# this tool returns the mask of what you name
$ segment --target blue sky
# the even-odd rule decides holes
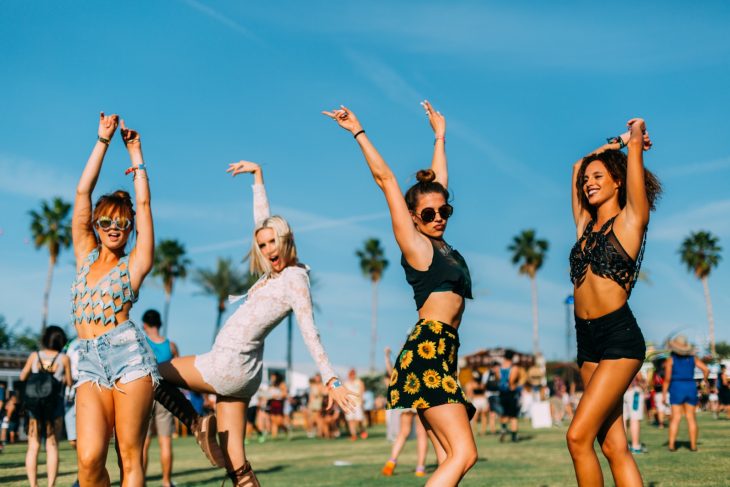
[[[630,302],[648,340],[658,341],[680,329],[697,342],[706,339],[707,322],[701,284],[680,265],[676,249],[689,231],[710,230],[730,249],[730,124],[725,113],[730,105],[730,42],[727,35],[730,4],[704,1],[700,7],[677,2],[611,3],[610,8],[577,2],[528,2],[507,6],[500,2],[337,2],[210,2],[185,0],[165,2],[90,3],[14,2],[5,4],[0,18],[2,115],[0,122],[0,311],[9,322],[38,327],[48,253],[30,245],[28,211],[55,194],[69,199],[95,139],[98,111],[117,112],[142,133],[151,182],[157,238],[176,238],[184,242],[196,267],[211,267],[219,255],[240,260],[247,250],[252,228],[250,178],[231,179],[223,172],[230,161],[245,159],[262,162],[273,210],[292,222],[302,260],[311,266],[319,284],[315,291],[322,339],[335,364],[367,366],[370,310],[369,282],[361,276],[354,252],[367,237],[381,238],[391,263],[380,286],[379,347],[397,348],[417,316],[391,233],[386,206],[351,138],[319,113],[342,103],[353,109],[405,188],[418,168],[429,166],[433,136],[418,103],[426,97],[447,117],[448,154],[455,211],[446,239],[466,256],[474,278],[476,299],[468,304],[460,334],[464,354],[495,345],[530,349],[531,323],[528,279],[516,273],[506,248],[514,234],[531,227],[552,244],[539,278],[541,343],[549,359],[565,357],[565,298],[571,291],[566,258],[575,236],[569,205],[571,163],[615,133],[633,116],[644,116],[655,144],[645,162],[663,181],[666,193],[651,221],[644,264],[653,284],[638,283]],[[172,304],[170,334],[185,354],[207,351],[215,318],[215,302],[186,281],[177,285]],[[718,339],[730,340],[730,269],[727,257],[710,277]],[[74,272],[72,252],[64,252],[55,273],[50,310],[51,322],[67,323],[70,312],[69,291]],[[107,156],[96,193],[132,186],[123,173],[129,162],[117,135]],[[136,320],[147,307],[162,307],[162,286],[148,277],[132,315]],[[285,329],[281,326],[267,340],[266,359],[284,360]],[[311,362],[300,338],[294,344],[294,362]]]

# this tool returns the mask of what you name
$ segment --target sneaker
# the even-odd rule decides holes
[[[630,447],[629,450],[632,454],[640,454],[644,453],[644,451],[641,447],[639,448]]]
[[[425,466],[420,466],[416,468],[414,475],[417,477],[426,477]]]
[[[362,439],[367,439],[368,437],[368,433],[366,431],[362,431],[364,432],[361,432],[360,437]]]
[[[395,468],[396,467],[396,463],[390,460],[388,460],[381,471],[384,476],[392,476]]]

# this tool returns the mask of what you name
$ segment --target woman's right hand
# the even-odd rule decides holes
[[[225,171],[230,174],[234,177],[239,174],[249,173],[254,174],[260,170],[260,166],[254,162],[244,161],[242,160],[236,163],[230,163],[228,169]]]
[[[421,104],[425,110],[430,123],[432,129],[436,137],[444,137],[446,129],[446,123],[445,118],[440,112],[435,110],[432,106],[428,100],[424,100]]]
[[[331,111],[324,111],[321,113],[336,121],[340,127],[352,133],[353,135],[362,130],[362,127],[355,114],[343,105],[341,105],[340,109],[336,109]]]
[[[104,112],[100,112],[99,126],[98,131],[98,136],[105,139],[110,140],[113,136],[118,126],[119,121],[119,117],[116,113],[108,116],[105,115]]]
[[[647,130],[646,125],[644,120],[640,118],[633,118],[627,122],[627,127],[628,127],[632,137],[637,137],[641,134],[643,150],[646,151],[652,147],[652,143]]]

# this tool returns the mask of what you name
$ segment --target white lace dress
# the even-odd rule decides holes
[[[304,341],[320,370],[324,383],[334,376],[328,357],[322,345],[314,320],[307,268],[299,266],[290,266],[277,274],[265,275],[251,288],[244,301],[228,319],[217,335],[212,351],[195,357],[195,365],[206,382],[215,388],[219,395],[249,400],[258,389],[262,379],[264,340],[273,329],[293,310]],[[253,185],[255,223],[269,217],[269,205],[263,185]]]

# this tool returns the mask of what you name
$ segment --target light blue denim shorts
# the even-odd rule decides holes
[[[124,384],[149,375],[152,379],[155,386],[160,379],[155,358],[142,331],[131,321],[126,321],[110,331],[93,339],[79,339],[79,346],[78,381],[74,387],[78,387],[82,384],[88,382],[110,389],[114,388],[119,389],[115,385],[117,381]]]

